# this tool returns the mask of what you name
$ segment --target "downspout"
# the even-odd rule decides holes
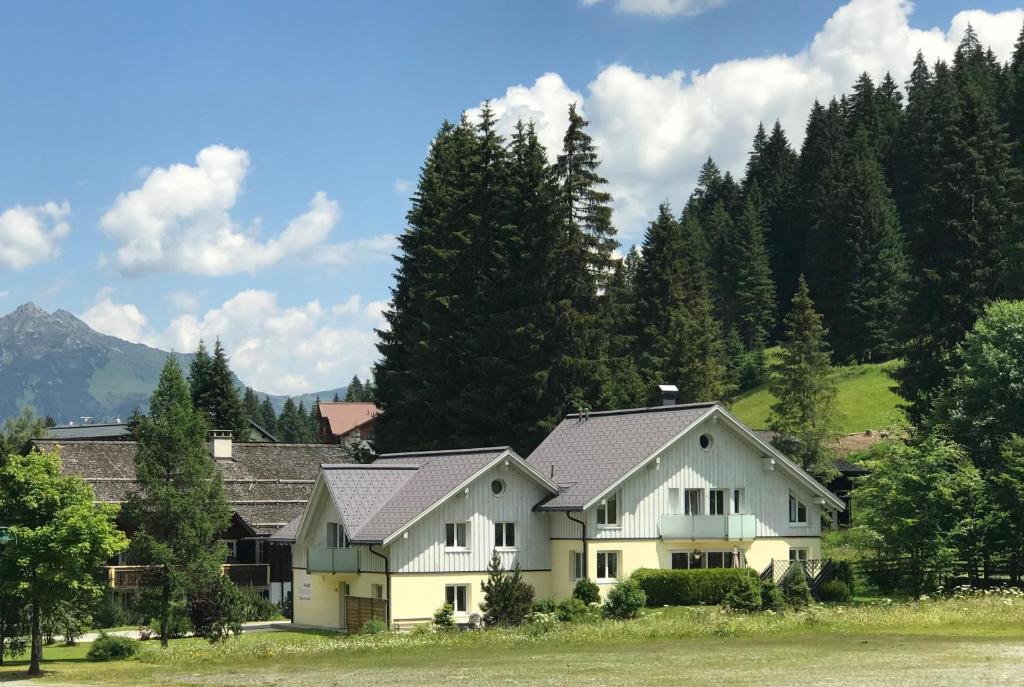
[[[567,518],[581,526],[581,535],[580,539],[583,549],[583,578],[588,578],[588,558],[587,535],[586,525],[584,521],[574,518],[571,513],[567,511],[566,514]],[[582,511],[579,511],[581,515],[582,517]]]
[[[391,586],[391,577],[389,559],[387,556],[374,550],[374,545],[370,545],[368,549],[370,553],[384,560],[386,583],[386,615],[385,622],[389,630],[391,626],[392,593]]]

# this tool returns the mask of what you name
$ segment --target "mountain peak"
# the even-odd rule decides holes
[[[32,302],[26,302],[18,307],[11,315],[18,318],[41,318],[49,317],[49,313],[42,309]]]

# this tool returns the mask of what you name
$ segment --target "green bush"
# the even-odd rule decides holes
[[[853,594],[855,589],[854,572],[851,563],[848,561],[842,560],[833,562],[833,578],[845,583],[851,595]]]
[[[835,579],[826,583],[822,586],[820,594],[821,600],[825,602],[840,603],[849,602],[852,598],[852,594],[848,585],[843,581]]]
[[[455,625],[453,616],[454,611],[452,604],[446,603],[433,614],[433,624],[436,629],[440,631],[450,631],[454,629]]]
[[[381,634],[387,632],[387,625],[384,620],[377,618],[371,618],[361,628],[360,633],[364,635],[372,635]]]
[[[761,609],[765,611],[781,612],[785,609],[786,602],[785,598],[778,586],[773,582],[767,581],[762,583],[761,588]]]
[[[194,582],[187,601],[188,615],[196,636],[204,637],[213,642],[221,641],[227,638],[230,633],[241,634],[246,608],[246,599],[233,581],[218,571]]]
[[[573,590],[572,597],[578,599],[586,604],[599,603],[601,602],[600,590],[596,582],[587,578],[584,578],[577,581]]]
[[[559,603],[555,612],[559,621],[564,622],[573,622],[585,618],[590,615],[590,606],[579,599],[574,597],[571,597]]]
[[[732,610],[749,613],[761,610],[762,605],[760,580],[756,578],[746,577],[728,592],[723,600],[723,604]]]
[[[242,597],[243,610],[242,612],[244,620],[248,622],[263,621],[269,621],[278,617],[280,613],[280,609],[278,605],[272,602],[260,592],[250,589],[240,589]]]
[[[618,620],[624,620],[636,618],[647,602],[647,596],[636,580],[631,577],[619,581],[609,592],[603,607],[605,617]]]
[[[93,642],[87,654],[87,658],[91,661],[100,661],[122,660],[134,656],[140,649],[138,640],[125,637],[108,635],[101,632],[100,636]]]
[[[724,603],[727,595],[734,590],[741,590],[760,579],[753,569],[704,569],[684,570],[650,569],[645,568],[634,571],[633,576],[647,595],[647,605],[654,607],[659,606],[718,605]]]
[[[809,586],[808,586],[805,572],[800,565],[792,565],[781,581],[780,587],[786,603],[796,609],[800,609],[805,607],[810,604],[812,600]]]
[[[534,588],[522,579],[521,566],[517,560],[511,571],[506,571],[496,551],[492,556],[487,580],[480,585],[484,598],[481,608],[486,626],[514,627],[523,624],[531,611],[534,600]]]
[[[535,600],[532,606],[532,613],[543,613],[548,614],[553,613],[556,611],[558,604],[554,599],[547,598],[543,599]]]

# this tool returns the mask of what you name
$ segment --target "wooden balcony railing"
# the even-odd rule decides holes
[[[268,587],[270,582],[270,569],[268,564],[225,564],[221,566],[222,573],[226,575],[239,587],[253,587],[257,588]],[[126,591],[139,589],[142,585],[145,575],[156,570],[151,566],[106,566],[108,586],[112,589]]]

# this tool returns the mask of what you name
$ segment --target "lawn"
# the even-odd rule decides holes
[[[868,429],[876,430],[891,427],[899,422],[901,415],[898,407],[902,399],[890,389],[895,383],[888,373],[899,364],[896,360],[883,363],[857,365],[838,368],[838,393],[837,400],[838,422],[837,430],[844,434],[862,432]],[[763,387],[739,397],[733,404],[731,410],[738,418],[751,427],[766,428],[769,409],[775,398]]]
[[[1024,599],[990,597],[862,606],[822,607],[781,617],[770,615],[740,616],[709,608],[656,609],[634,622],[560,625],[544,628],[437,635],[384,635],[347,638],[294,632],[250,634],[213,648],[200,640],[177,640],[167,652],[148,644],[139,660],[99,665],[82,661],[83,650],[48,648],[47,674],[38,684],[256,685],[513,684],[648,684],[653,682],[746,685],[836,684],[851,685],[1008,684],[1019,678],[1024,651]],[[0,668],[0,679],[23,679],[24,664]]]

